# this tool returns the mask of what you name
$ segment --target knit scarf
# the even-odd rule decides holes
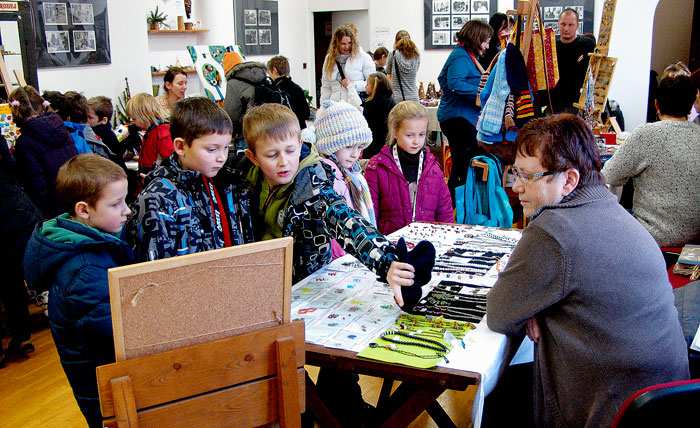
[[[355,210],[359,212],[362,216],[374,226],[376,226],[376,219],[370,191],[367,182],[363,175],[359,162],[356,161],[349,170],[341,166],[334,154],[328,156],[338,167],[349,190],[353,205]]]

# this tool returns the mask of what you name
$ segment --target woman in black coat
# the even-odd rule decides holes
[[[378,153],[386,142],[388,130],[387,121],[389,113],[395,104],[393,98],[389,80],[383,72],[371,73],[367,80],[366,89],[368,97],[363,106],[363,113],[372,132],[373,140],[371,144],[362,152],[362,159],[369,159]]]

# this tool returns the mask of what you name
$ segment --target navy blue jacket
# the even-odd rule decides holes
[[[55,196],[56,178],[59,168],[68,160],[77,154],[75,147],[65,126],[62,119],[55,113],[46,113],[30,119],[21,129],[22,133],[15,146],[18,179],[31,199],[40,210],[45,218],[51,218],[59,214],[63,211],[56,200]]]
[[[100,426],[100,415],[95,372],[96,367],[114,361],[114,353],[107,269],[131,263],[133,259],[129,245],[112,235],[69,219],[67,213],[38,225],[28,244],[25,254],[25,278],[35,289],[49,289],[49,318],[51,331],[63,367],[77,401],[90,426]]]

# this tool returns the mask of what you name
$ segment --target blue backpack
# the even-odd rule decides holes
[[[488,178],[486,182],[476,179],[476,173],[470,163],[467,173],[466,183],[455,189],[455,204],[457,209],[456,218],[456,223],[479,225],[495,227],[512,227],[513,212],[504,189],[501,184],[502,178],[502,171],[499,159],[488,156],[478,156],[473,159],[486,163],[489,167]]]

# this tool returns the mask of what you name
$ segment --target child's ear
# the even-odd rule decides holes
[[[102,124],[107,124],[109,123],[109,119],[106,117],[104,117],[97,123]]]
[[[74,206],[74,208],[75,216],[79,219],[87,221],[89,218],[88,204],[87,203],[83,201],[78,201]]]
[[[175,151],[179,157],[182,157],[184,153],[185,149],[186,143],[184,139],[180,137],[178,137],[173,140],[173,143]]]
[[[259,163],[256,157],[254,152],[249,149],[246,149],[245,151],[245,155],[255,166],[259,166]]]

